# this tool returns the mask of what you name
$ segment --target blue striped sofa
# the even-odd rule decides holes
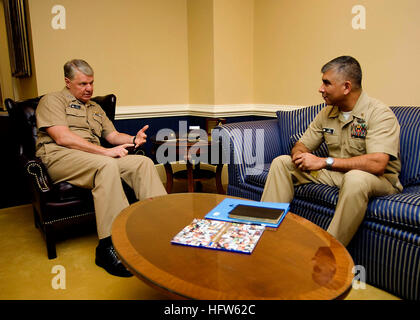
[[[405,299],[420,300],[420,107],[391,107],[401,126],[400,149],[402,168],[400,180],[404,187],[403,192],[399,194],[374,198],[370,200],[364,221],[348,247],[356,265],[362,265],[365,269],[367,283]],[[220,133],[223,143],[224,156],[229,156],[228,175],[229,180],[227,194],[255,200],[260,200],[271,162],[277,156],[290,153],[292,147],[324,104],[289,111],[277,111],[277,119],[269,118],[265,120],[231,123],[220,127]],[[291,204],[291,211],[313,222],[323,228],[327,228],[333,216],[338,197],[338,188],[325,185],[307,184],[295,188],[295,196]],[[320,156],[326,156],[327,147],[323,143],[316,152]],[[261,155],[261,148],[265,151]],[[264,163],[256,166],[260,162]]]

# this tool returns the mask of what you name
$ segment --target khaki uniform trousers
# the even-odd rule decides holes
[[[352,170],[345,173],[323,169],[315,172],[305,172],[297,169],[289,155],[276,157],[272,162],[265,186],[261,201],[290,203],[293,199],[294,193],[294,186],[309,183],[313,183],[324,184],[338,187],[340,191],[335,213],[327,231],[345,246],[347,246],[359,227],[365,215],[368,203],[370,197],[393,194],[398,192],[386,178],[382,176],[378,176],[359,170]]]
[[[42,156],[42,160],[46,166],[51,177],[54,182],[66,181],[74,185],[79,187],[92,189],[99,240],[111,235],[112,222],[123,209],[129,206],[121,181],[122,178],[134,191],[137,199],[142,200],[147,198],[167,194],[165,190],[152,160],[146,157],[137,155],[130,155],[120,158],[113,158],[105,156],[93,154],[81,151],[57,146],[54,151]]]

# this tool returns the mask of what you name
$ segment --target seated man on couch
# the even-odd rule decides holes
[[[38,134],[36,155],[41,158],[54,182],[66,181],[76,186],[91,189],[93,197],[95,210],[99,243],[96,249],[96,264],[115,276],[128,277],[132,275],[117,257],[111,241],[111,230],[112,222],[121,211],[129,205],[122,186],[121,178],[135,191],[137,199],[141,200],[146,198],[167,194],[163,186],[152,160],[144,156],[128,155],[127,147],[133,146],[137,147],[145,143],[147,125],[139,130],[135,136],[118,132],[101,107],[92,101],[94,76],[92,68],[83,60],[76,59],[68,62],[64,65],[64,74],[66,87],[62,91],[46,94],[40,101],[36,111]],[[99,145],[101,136],[115,147],[106,148]]]
[[[399,158],[399,123],[391,109],[378,100],[371,98],[363,91],[361,86],[362,72],[359,62],[348,55],[333,59],[322,67],[322,84],[319,90],[327,105],[318,114],[300,139],[291,150],[291,156],[287,155],[280,156],[273,160],[264,189],[261,201],[290,203],[294,195],[294,186],[307,183],[325,184],[338,187],[340,191],[335,213],[327,231],[347,247],[356,232],[364,217],[370,197],[388,195],[403,191],[399,178],[401,164]],[[327,143],[329,158],[321,158],[311,153],[318,148],[323,141]]]

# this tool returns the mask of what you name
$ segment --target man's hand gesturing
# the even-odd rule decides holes
[[[146,125],[141,129],[140,129],[136,135],[136,137],[134,141],[135,143],[135,149],[146,142],[147,134],[146,136],[145,132],[149,127],[150,126]]]

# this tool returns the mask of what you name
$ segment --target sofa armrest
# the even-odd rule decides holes
[[[256,174],[263,168],[265,163],[271,163],[273,159],[281,154],[280,145],[280,141],[278,125],[276,119],[270,119],[266,120],[252,121],[232,123],[217,127],[221,141],[224,163],[228,163],[229,184],[236,185],[244,183],[246,175],[252,174]]]
[[[51,191],[51,185],[47,171],[44,165],[40,159],[33,159],[27,161],[24,166],[26,174],[30,179],[33,185],[39,192],[44,193]]]

